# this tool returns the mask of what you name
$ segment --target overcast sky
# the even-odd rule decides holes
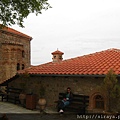
[[[33,39],[31,42],[31,64],[33,65],[37,65],[48,62],[52,61],[52,57],[51,53],[57,50],[57,49],[63,52],[64,52],[63,59],[67,59],[76,57],[104,50],[112,48],[115,48],[120,49],[120,0],[49,0],[50,5],[51,3],[52,8],[46,11],[42,11],[44,12],[38,16],[36,16],[33,14],[29,15],[27,19],[25,19],[24,26],[25,24],[25,28],[20,28],[17,26],[13,26],[13,28],[28,35],[32,37]]]

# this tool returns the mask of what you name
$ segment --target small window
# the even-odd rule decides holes
[[[97,95],[95,98],[95,108],[102,109],[104,109],[104,100],[102,96],[101,95]]]
[[[22,55],[23,59],[25,56],[25,52],[26,51],[22,50]]]
[[[53,57],[56,58],[56,56]]]
[[[22,64],[22,71],[25,67],[24,64]]]
[[[17,63],[17,70],[20,70],[20,65],[21,64]]]
[[[62,56],[59,56],[59,59],[62,59]]]

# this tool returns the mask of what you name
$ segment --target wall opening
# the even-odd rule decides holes
[[[20,65],[21,64],[17,63],[17,71],[20,70]]]
[[[96,95],[94,98],[94,105],[95,109],[104,109],[104,98],[100,95]]]

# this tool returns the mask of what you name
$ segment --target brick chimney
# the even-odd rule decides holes
[[[59,62],[63,60],[62,55],[65,54],[57,49],[57,51],[51,53],[53,56],[52,60],[54,61],[52,62]]]

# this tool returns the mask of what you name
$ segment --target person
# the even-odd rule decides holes
[[[67,106],[72,102],[73,94],[71,91],[71,88],[69,86],[67,89],[67,93],[66,91],[65,96],[63,96],[63,99],[59,102],[58,106],[58,110],[60,113],[61,114],[65,113],[64,112],[65,107]]]

